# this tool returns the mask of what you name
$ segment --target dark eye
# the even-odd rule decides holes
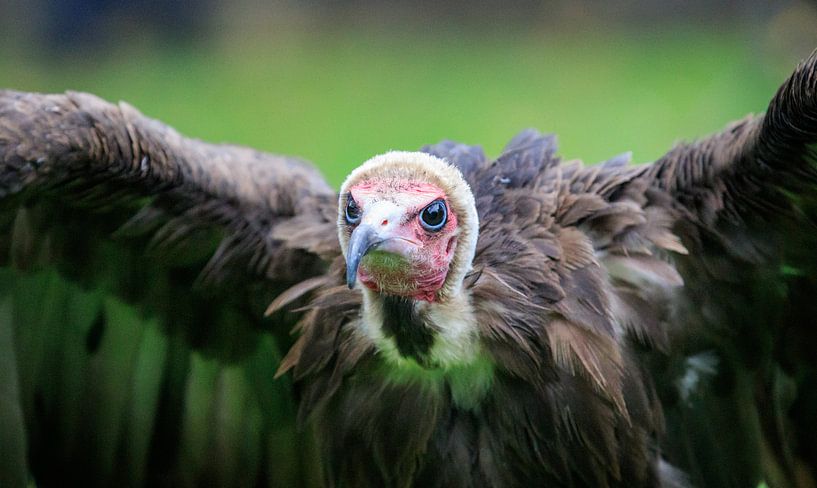
[[[445,203],[441,200],[436,200],[423,209],[420,215],[420,223],[426,230],[433,231],[438,231],[444,226],[447,220],[447,209]]]
[[[347,203],[345,211],[345,215],[346,219],[349,224],[356,224],[360,222],[361,216],[361,212],[360,208],[357,203],[349,193],[347,199]]]

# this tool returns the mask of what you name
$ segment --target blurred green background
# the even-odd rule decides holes
[[[817,11],[814,4],[797,1],[685,2],[632,1],[613,4],[591,0],[578,2],[352,1],[266,2],[201,0],[193,2],[135,1],[126,6],[103,0],[62,0],[49,2],[0,0],[8,13],[0,22],[3,35],[0,62],[0,86],[24,90],[56,92],[68,89],[93,92],[109,100],[124,100],[189,135],[209,140],[232,142],[307,158],[319,165],[334,186],[358,163],[387,149],[412,149],[447,138],[483,145],[492,156],[519,130],[528,126],[559,134],[563,156],[593,162],[630,150],[636,162],[651,161],[678,141],[704,135],[747,113],[761,111],[794,64],[817,45]]]

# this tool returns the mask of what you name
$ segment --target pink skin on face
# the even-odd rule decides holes
[[[379,247],[377,252],[389,252],[406,259],[405,266],[379,266],[380,260],[364,257],[358,269],[358,279],[367,287],[375,291],[410,297],[419,300],[432,301],[436,300],[436,293],[443,285],[456,247],[457,217],[452,211],[443,190],[435,185],[404,180],[366,180],[350,188],[350,192],[363,213],[363,221],[378,228],[386,229],[381,237],[390,239]],[[449,217],[443,228],[435,232],[426,230],[420,223],[419,215],[427,205],[438,199],[445,201]],[[378,217],[379,222],[372,222],[366,210],[375,208],[376,204],[385,201],[390,202],[401,211],[392,217],[400,220],[390,225],[387,218]]]

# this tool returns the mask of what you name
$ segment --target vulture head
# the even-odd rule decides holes
[[[398,359],[413,358],[422,364],[431,361],[436,364],[465,359],[463,349],[475,331],[461,319],[464,309],[470,308],[462,292],[463,279],[471,267],[478,236],[478,218],[473,194],[459,170],[437,157],[425,153],[396,151],[373,157],[351,173],[341,187],[338,210],[339,241],[347,264],[347,285],[362,290],[364,298],[363,320],[365,332],[385,351],[393,351]],[[458,316],[454,322],[445,316]]]
[[[429,154],[414,152],[390,152],[371,159],[355,170],[345,181],[340,192],[338,228],[340,241],[347,264],[347,283],[351,289],[359,281],[365,288],[375,292],[430,302],[445,300],[460,291],[462,281],[472,262],[477,239],[478,219],[472,192],[459,171],[442,160]]]

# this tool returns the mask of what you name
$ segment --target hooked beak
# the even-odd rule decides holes
[[[346,278],[349,289],[354,288],[360,261],[365,254],[382,241],[377,231],[372,226],[365,224],[360,224],[352,233],[350,239],[346,258],[347,268]]]
[[[417,242],[395,234],[392,230],[380,229],[368,224],[361,224],[351,234],[346,258],[347,270],[346,276],[348,288],[352,289],[356,282],[358,269],[362,258],[372,251],[378,250],[405,258],[421,245]]]

